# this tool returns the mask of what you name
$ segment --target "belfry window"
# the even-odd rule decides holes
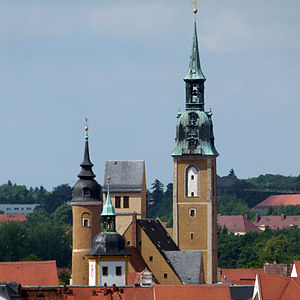
[[[186,168],[185,175],[185,196],[188,197],[199,197],[200,193],[200,172],[199,168],[195,165],[190,165]]]
[[[82,190],[84,198],[85,197],[90,197],[91,196],[91,192],[89,188],[88,187],[84,187]]]

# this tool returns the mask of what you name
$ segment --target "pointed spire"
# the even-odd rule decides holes
[[[85,144],[84,157],[82,162],[80,165],[82,168],[81,172],[77,176],[81,179],[92,179],[96,177],[92,170],[93,164],[90,160],[89,153],[88,134],[88,127],[86,123],[85,129],[86,133],[85,138]],[[87,123],[87,119],[86,117],[86,121]]]
[[[195,20],[194,27],[194,34],[193,39],[192,50],[190,58],[189,68],[187,73],[185,77],[184,76],[184,80],[195,80],[193,79],[199,80],[203,80],[205,81],[206,79],[201,69],[199,54],[198,42],[197,33],[196,22]]]
[[[107,195],[105,204],[102,211],[101,216],[116,216],[115,210],[111,200],[109,185],[110,177],[108,177],[107,180],[108,184],[107,185]]]

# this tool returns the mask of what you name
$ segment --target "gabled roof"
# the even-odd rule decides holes
[[[252,298],[254,287],[253,285],[231,285],[229,286],[231,295],[231,300],[243,300],[252,299]]]
[[[300,293],[300,278],[285,277],[278,274],[267,274],[261,273],[263,274],[259,274],[257,278],[259,283],[259,289],[262,300],[270,299],[287,300],[298,300]]]
[[[137,223],[141,226],[144,231],[159,251],[164,255],[163,251],[176,251],[180,250],[168,233],[159,220],[149,219],[137,219]]]
[[[244,216],[222,216],[218,215],[217,218],[217,222],[221,227],[225,226],[230,232],[244,232],[255,231],[259,232],[260,230],[250,221]]]
[[[37,261],[15,262],[0,262],[0,282],[16,282],[24,286],[55,286],[59,284],[58,278],[57,274],[56,261]]]
[[[25,214],[0,214],[0,223],[10,221],[27,221],[27,218]]]
[[[201,274],[202,268],[202,251],[192,250],[188,250],[190,251],[184,250],[186,251],[165,251],[165,256],[169,259],[170,263],[173,267],[180,279],[183,284],[197,284],[201,283],[200,280]]]
[[[129,259],[131,264],[135,271],[136,272],[141,272],[145,269],[147,268],[149,269],[147,265],[141,255],[139,251],[133,246],[128,246],[124,249],[131,255]]]
[[[287,216],[284,215],[280,216],[259,216],[259,220],[256,222],[254,222],[254,225],[259,226],[268,226],[270,229],[275,230],[285,228],[291,226],[296,226],[300,228],[300,216]]]
[[[219,282],[223,282],[232,283],[236,285],[254,285],[256,277],[256,274],[262,273],[264,272],[263,268],[259,268],[241,269],[232,269],[220,268],[220,275]]]
[[[255,209],[272,206],[279,206],[296,205],[300,205],[300,194],[289,194],[285,195],[272,195],[270,196],[266,199],[255,206],[254,209]]]
[[[110,192],[140,192],[142,189],[144,174],[145,164],[145,160],[108,160],[105,164],[104,186],[103,189],[106,193],[107,189],[107,177],[111,177],[110,182]]]

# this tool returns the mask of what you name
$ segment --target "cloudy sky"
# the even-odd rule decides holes
[[[42,0],[1,0],[0,5],[0,73],[1,130],[0,185],[9,179],[16,183],[31,186],[43,185],[49,189],[63,183],[73,184],[80,169],[84,144],[84,116],[89,117],[90,133],[90,152],[98,182],[103,183],[104,165],[106,159],[145,159],[148,186],[156,177],[166,184],[172,181],[172,160],[170,156],[174,143],[177,111],[184,110],[184,85],[183,78],[187,70],[193,31],[193,16],[190,1],[178,0],[128,0],[94,0]],[[217,150],[220,154],[218,161],[218,175],[226,175],[231,167],[239,177],[246,178],[268,173],[291,175],[300,175],[300,137],[300,0],[200,0],[198,7],[197,21],[202,69],[206,77],[206,110],[212,109]]]

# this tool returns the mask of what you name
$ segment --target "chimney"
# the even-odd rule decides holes
[[[258,214],[256,214],[256,222],[259,222],[261,218],[262,217]]]
[[[132,215],[132,246],[137,247],[137,215],[135,211]]]
[[[286,215],[285,214],[281,214],[281,221],[284,221],[286,219]]]

